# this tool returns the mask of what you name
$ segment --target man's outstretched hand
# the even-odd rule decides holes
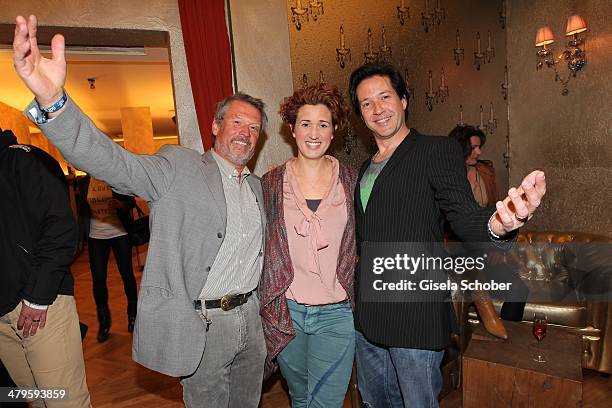
[[[508,195],[503,201],[498,201],[496,204],[497,211],[491,221],[490,225],[492,232],[499,236],[502,236],[523,226],[533,215],[540,204],[542,199],[546,192],[546,184],[544,172],[537,170],[527,175],[523,180],[518,188],[510,188]]]
[[[48,107],[54,104],[61,98],[66,77],[65,44],[64,37],[58,33],[53,37],[51,45],[52,53],[51,60],[41,56],[37,42],[37,19],[34,15],[30,15],[27,20],[21,16],[17,16],[13,46],[13,59],[15,70],[24,83],[31,91],[40,105],[44,107]]]

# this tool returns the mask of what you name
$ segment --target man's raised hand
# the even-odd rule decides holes
[[[53,37],[51,45],[52,55],[50,59],[41,56],[37,42],[37,20],[34,15],[30,15],[27,20],[21,16],[17,16],[13,46],[13,60],[15,69],[18,75],[35,96],[39,104],[44,107],[48,107],[54,104],[61,98],[66,77],[66,64],[64,51],[65,45],[64,37],[58,33]]]

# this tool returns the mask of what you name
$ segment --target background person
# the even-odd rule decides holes
[[[499,199],[495,170],[491,161],[487,160],[481,160],[482,148],[486,142],[486,134],[473,126],[456,126],[447,136],[458,141],[461,146],[466,166],[467,176],[474,198],[481,207],[492,207]],[[526,301],[529,289],[516,273],[518,265],[512,266],[515,261],[507,259],[504,263],[498,253],[487,261],[489,268],[495,268],[496,272],[494,277],[507,279],[511,278],[512,283],[510,293],[500,293],[501,298],[508,298],[515,301],[504,301],[500,313],[501,319],[515,321],[522,321]],[[474,296],[475,304],[487,330],[498,337],[506,338],[507,334],[493,307],[491,300],[486,292],[481,291]]]
[[[137,286],[132,263],[132,246],[122,221],[129,218],[128,212],[132,210],[136,205],[133,197],[118,194],[113,192],[110,186],[102,181],[88,176],[82,181],[81,190],[85,192],[87,201],[86,211],[88,215],[88,249],[90,270],[92,275],[93,294],[97,309],[99,328],[97,336],[98,343],[106,341],[110,337],[111,315],[108,303],[107,272],[111,248],[123,283],[124,290],[127,300],[127,323],[128,332],[133,332],[137,310]]]
[[[77,243],[77,229],[70,205],[68,190],[62,169],[52,157],[36,147],[18,144],[12,132],[4,131],[0,135],[0,358],[16,385],[21,388],[66,388],[68,400],[36,400],[32,405],[36,407],[91,407],[86,381],[80,330],[74,295],[74,279],[70,270]]]

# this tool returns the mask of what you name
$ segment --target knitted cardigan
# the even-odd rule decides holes
[[[276,357],[296,335],[292,323],[285,294],[294,278],[293,266],[290,258],[286,226],[284,221],[283,184],[285,169],[285,163],[264,175],[262,181],[264,196],[264,203],[267,219],[265,234],[266,242],[264,264],[259,287],[259,294],[261,302],[261,316],[268,354],[265,363],[264,378],[268,378],[277,368]],[[337,279],[353,303],[353,280],[356,258],[354,196],[357,174],[355,170],[339,162],[339,177],[344,189],[346,197],[347,223],[342,237],[336,271]]]

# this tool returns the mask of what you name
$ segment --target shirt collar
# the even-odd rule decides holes
[[[218,165],[221,175],[229,179],[236,178],[243,179],[247,176],[251,174],[247,166],[245,165],[240,175],[233,164],[229,162],[224,158],[219,155],[212,147],[211,152],[214,159]]]

